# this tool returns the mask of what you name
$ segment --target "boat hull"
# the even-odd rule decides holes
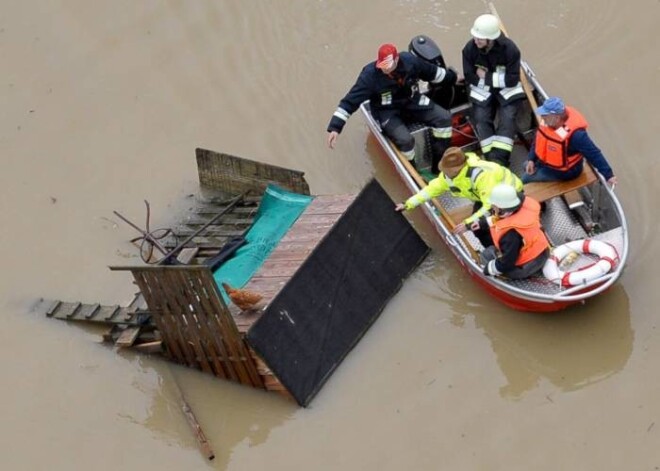
[[[528,312],[547,313],[559,311],[578,304],[582,304],[589,298],[605,291],[612,285],[619,276],[627,254],[627,231],[625,227],[625,219],[621,213],[620,218],[626,240],[622,242],[619,265],[615,272],[597,282],[592,283],[580,289],[576,287],[560,295],[549,295],[541,293],[530,292],[514,288],[493,278],[483,275],[482,269],[457,242],[446,222],[429,203],[420,206],[426,217],[433,225],[435,230],[463,268],[478,285],[489,295],[508,307],[520,311]],[[418,182],[409,174],[409,170],[401,162],[389,141],[382,134],[378,126],[363,105],[363,112],[367,118],[371,138],[375,140],[380,154],[389,161],[401,179],[412,193],[416,193],[420,188]],[[621,210],[617,200],[614,208]]]

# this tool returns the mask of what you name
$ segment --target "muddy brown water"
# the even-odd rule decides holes
[[[414,34],[427,33],[439,43],[449,64],[457,65],[473,19],[488,9],[484,1],[261,1],[84,1],[44,2],[5,0],[0,20],[1,92],[0,136],[2,229],[0,237],[2,327],[0,331],[0,458],[3,470],[140,469],[402,470],[657,469],[660,465],[660,335],[657,317],[660,243],[654,207],[660,196],[656,150],[660,80],[656,42],[660,4],[657,0],[532,2],[498,1],[498,12],[549,93],[561,95],[590,119],[592,136],[604,150],[619,177],[618,191],[631,229],[631,252],[623,278],[607,294],[563,313],[542,316],[512,312],[477,290],[419,214],[410,218],[434,249],[306,410],[271,394],[261,393],[144,356],[119,353],[100,343],[100,331],[46,319],[32,308],[40,297],[122,304],[134,292],[126,273],[111,273],[106,266],[138,262],[136,249],[126,241],[137,234],[111,214],[115,209],[140,224],[144,216],[143,198],[151,202],[154,226],[172,224],[188,207],[197,188],[194,148],[204,147],[305,171],[314,194],[356,192],[375,174],[397,201],[406,191],[368,138],[364,120],[356,113],[332,152],[325,147],[325,127],[338,102],[382,41],[405,47]],[[181,385],[216,451],[216,460],[205,462],[180,411],[173,376]]]

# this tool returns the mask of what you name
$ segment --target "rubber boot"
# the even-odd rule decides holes
[[[492,149],[488,154],[487,160],[497,163],[504,167],[509,168],[510,164],[510,152],[500,149]]]
[[[445,151],[450,147],[450,139],[437,139],[433,138],[431,144],[431,151],[432,155],[431,170],[432,174],[436,176],[440,174],[439,164]]]

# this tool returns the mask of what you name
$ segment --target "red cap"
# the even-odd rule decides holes
[[[380,46],[378,53],[378,58],[376,62],[376,68],[387,68],[391,67],[394,62],[398,57],[399,55],[396,47],[392,44],[387,43]]]

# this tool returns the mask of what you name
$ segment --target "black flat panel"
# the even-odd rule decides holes
[[[340,219],[248,332],[247,339],[301,406],[306,406],[340,363],[376,319],[391,297],[400,289],[402,282],[423,259],[429,249],[402,215],[394,211],[394,204],[377,182],[372,179]]]

